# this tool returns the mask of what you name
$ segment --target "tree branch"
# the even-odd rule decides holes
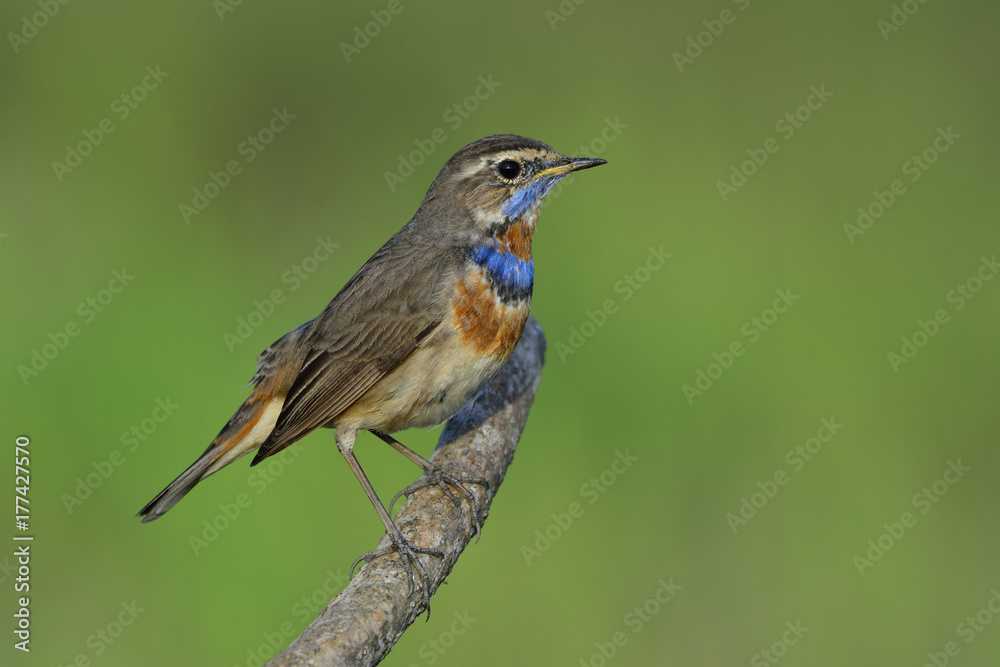
[[[489,489],[473,483],[465,484],[477,500],[482,522],[512,460],[537,389],[544,360],[545,340],[540,324],[530,316],[516,351],[475,402],[451,419],[446,425],[431,460],[453,475],[488,479]],[[319,615],[288,648],[268,663],[269,667],[285,667],[295,665],[374,665],[381,661],[423,609],[419,590],[410,595],[409,576],[396,553],[366,563],[349,584]],[[426,570],[432,595],[444,580],[475,533],[471,507],[460,493],[458,506],[434,485],[415,490],[394,520],[410,544],[444,552],[444,559],[425,555],[417,555]],[[390,543],[386,536],[379,546]]]

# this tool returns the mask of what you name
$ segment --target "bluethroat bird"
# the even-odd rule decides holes
[[[451,476],[389,435],[408,428],[434,426],[451,418],[490,381],[514,350],[527,319],[533,284],[532,238],[543,199],[568,173],[606,163],[598,158],[570,158],[533,139],[510,134],[488,136],[457,151],[435,178],[413,218],[369,259],[316,318],[297,327],[268,347],[259,357],[252,392],[199,459],[139,511],[143,523],[159,518],[204,478],[256,449],[251,466],[277,453],[319,427],[334,428],[335,442],[381,519],[392,544],[361,556],[354,564],[397,551],[406,564],[412,594],[416,569],[427,600],[426,575],[415,554],[443,554],[408,544],[377,495],[352,451],[358,432],[367,429],[422,468],[429,483],[455,486],[473,503],[474,497],[462,483],[486,484],[485,479]],[[473,506],[477,534],[480,520]]]

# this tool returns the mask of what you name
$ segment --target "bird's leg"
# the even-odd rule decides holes
[[[381,502],[353,452],[354,432],[342,434],[337,432],[337,446],[361,485],[384,525],[391,544],[366,553],[355,560],[351,567],[350,576],[353,577],[354,570],[360,561],[370,562],[375,559],[393,552],[397,552],[406,566],[410,586],[409,595],[413,594],[415,587],[413,572],[416,571],[421,580],[422,597],[429,614],[430,582],[426,571],[416,555],[425,554],[443,558],[444,554],[440,551],[414,546],[407,541],[392,520]]]
[[[450,498],[455,505],[460,505],[460,501],[452,492],[449,486],[453,486],[461,492],[469,502],[472,512],[477,541],[481,532],[480,511],[479,504],[474,494],[465,487],[464,483],[472,483],[480,485],[488,490],[489,484],[485,478],[456,476],[446,472],[440,467],[424,458],[387,434],[377,431],[371,432],[421,468],[425,475],[396,494],[390,502],[389,513],[400,496],[409,496],[418,489],[432,485],[438,486],[446,496]]]

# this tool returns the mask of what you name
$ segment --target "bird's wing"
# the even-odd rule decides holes
[[[303,343],[307,345],[300,369],[284,400],[281,412],[270,435],[257,452],[252,465],[281,450],[313,430],[331,421],[365,393],[382,377],[397,367],[442,320],[446,314],[444,286],[454,278],[454,263],[450,254],[439,249],[408,244],[387,244],[368,261],[309,326],[310,330]],[[266,350],[260,361],[261,369],[278,363],[265,358]]]

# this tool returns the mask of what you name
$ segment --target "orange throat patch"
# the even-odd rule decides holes
[[[483,269],[477,268],[458,281],[455,295],[452,300],[453,325],[462,343],[471,347],[478,353],[505,360],[510,355],[521,336],[529,311],[529,303],[523,301],[504,303],[493,291]]]

